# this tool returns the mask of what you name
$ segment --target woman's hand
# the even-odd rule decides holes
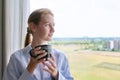
[[[56,66],[56,62],[54,57],[52,53],[51,56],[51,58],[46,59],[49,61],[44,61],[43,64],[47,67],[45,67],[42,69],[48,72],[52,75],[53,78],[55,78],[55,80],[58,80],[58,76],[59,74]]]
[[[41,59],[40,58],[44,57],[47,53],[46,54],[45,50],[40,50],[40,48],[35,48],[32,52],[32,54],[36,54],[34,55],[41,54],[35,58],[31,57],[30,60],[30,61],[27,67],[28,71],[32,74],[33,73],[35,68],[37,67],[38,63],[44,62],[46,59],[45,58]]]

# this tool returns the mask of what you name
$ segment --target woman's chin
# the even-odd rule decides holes
[[[52,37],[50,37],[46,40],[49,41],[53,40],[52,39]]]

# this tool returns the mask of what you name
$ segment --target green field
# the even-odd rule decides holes
[[[120,80],[120,55],[119,55],[120,53],[114,52],[109,52],[99,51],[83,50],[80,49],[80,45],[54,45],[53,47],[57,48],[65,52],[69,60],[71,71],[72,74],[74,78],[74,80]],[[114,55],[111,55],[112,54]]]

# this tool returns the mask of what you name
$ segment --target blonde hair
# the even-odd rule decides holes
[[[32,22],[33,23],[36,25],[39,25],[40,22],[42,17],[47,14],[49,14],[53,16],[54,16],[51,10],[50,10],[46,8],[40,8],[42,9],[38,9],[32,12],[29,17],[28,20],[28,24]],[[27,31],[27,33],[25,39],[24,47],[25,47],[32,42],[31,38],[32,36],[32,32],[29,28],[28,26]]]

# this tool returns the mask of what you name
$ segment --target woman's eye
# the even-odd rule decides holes
[[[51,24],[47,23],[46,22],[45,26],[49,26]]]
[[[46,23],[45,22],[44,26],[48,27],[46,26],[50,27],[54,27],[55,25],[56,24]]]

